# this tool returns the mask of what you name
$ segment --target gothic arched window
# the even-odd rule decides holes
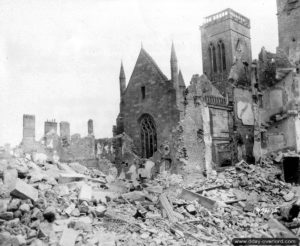
[[[157,137],[155,124],[153,118],[148,114],[144,114],[140,119],[140,127],[141,147],[141,151],[142,157],[147,158],[151,157],[157,149]]]
[[[211,43],[209,47],[209,53],[211,65],[211,72],[217,72],[216,56],[216,51],[215,46]]]
[[[225,46],[222,40],[221,39],[218,43],[218,55],[220,67],[220,71],[225,71],[226,69],[226,59],[225,50]]]
[[[222,43],[222,56],[223,66],[223,70],[226,70],[226,59],[225,46],[223,42]]]

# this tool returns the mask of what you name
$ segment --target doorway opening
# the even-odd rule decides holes
[[[299,157],[284,157],[282,162],[283,168],[284,178],[285,182],[299,184],[300,182],[300,176]]]

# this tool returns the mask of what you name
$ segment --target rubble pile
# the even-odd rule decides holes
[[[297,217],[300,210],[300,202],[298,207],[298,195],[297,188],[280,180],[280,170],[273,165],[266,163],[262,166],[256,165],[249,165],[243,161],[219,173],[215,172],[208,178],[185,186],[182,176],[163,172],[154,179],[142,179],[140,183],[116,178],[117,174],[115,170],[111,170],[105,174],[99,170],[87,168],[78,163],[49,163],[42,159],[26,157],[1,160],[0,171],[3,182],[0,186],[0,245],[77,245],[152,245],[231,245],[231,240],[236,237],[274,237],[283,236],[296,237],[294,233],[285,227],[282,218],[288,223],[297,224]]]

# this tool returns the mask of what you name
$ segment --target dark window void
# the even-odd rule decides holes
[[[216,54],[216,49],[214,45],[212,44],[210,44],[209,51],[210,60],[211,68],[211,72],[217,72]]]
[[[226,70],[226,61],[225,50],[225,46],[223,42],[222,43],[222,56],[223,70]]]
[[[220,69],[221,73],[222,72],[226,70],[226,61],[225,50],[225,46],[222,40],[221,39],[218,43],[218,57]]]
[[[146,90],[145,86],[142,86],[141,89],[142,99],[145,99],[146,97]]]
[[[213,47],[213,58],[214,70],[213,68],[214,72],[217,72],[217,68],[216,55],[216,50],[214,46]]]
[[[141,143],[142,157],[147,158],[151,157],[157,149],[157,136],[154,121],[150,115],[146,114],[144,115],[143,115],[140,121],[140,125]]]
[[[291,183],[300,184],[300,175],[299,161],[299,157],[284,157],[283,162],[283,166],[284,178],[285,182]]]

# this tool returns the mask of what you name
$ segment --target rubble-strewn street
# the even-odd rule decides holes
[[[186,1],[182,0],[164,1],[120,1],[44,1],[32,0],[28,1],[0,1],[0,79],[1,83],[0,162],[0,246],[221,246],[288,245],[299,246],[300,236],[300,0],[254,1]],[[137,45],[144,38],[146,46],[142,44],[134,62]],[[274,32],[279,38],[274,42]],[[201,32],[197,39],[195,32]],[[214,8],[223,8],[213,12]]]
[[[147,179],[142,182],[122,180],[117,177],[113,165],[105,174],[97,169],[90,170],[78,163],[51,163],[39,160],[33,161],[31,157],[25,158],[13,158],[1,161],[1,174],[4,180],[1,186],[0,219],[1,223],[0,244],[7,245],[113,245],[231,245],[231,239],[238,237],[296,237],[300,223],[297,217],[300,209],[299,188],[281,181],[281,169],[270,160],[263,161],[261,165],[250,165],[243,161],[220,172],[213,172],[209,178],[186,184],[181,176],[164,172],[152,180]],[[287,210],[293,206],[293,211]],[[286,227],[293,228],[289,231]]]

